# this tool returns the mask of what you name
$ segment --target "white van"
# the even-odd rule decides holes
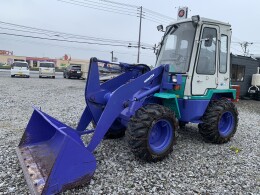
[[[28,63],[24,61],[15,61],[11,66],[11,77],[20,76],[26,77],[29,78],[30,76],[30,72]]]
[[[39,67],[39,78],[46,77],[50,77],[55,79],[55,66],[53,62],[40,62]]]

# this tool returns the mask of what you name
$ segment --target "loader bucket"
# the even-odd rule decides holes
[[[25,176],[27,183],[32,194],[55,194],[64,190],[89,182],[96,169],[96,161],[94,156],[87,149],[80,138],[80,136],[76,131],[34,107],[34,111],[21,140],[19,145],[16,150],[17,154]]]

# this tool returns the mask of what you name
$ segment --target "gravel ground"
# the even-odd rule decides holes
[[[229,143],[221,145],[215,145],[204,142],[195,125],[189,125],[184,129],[180,129],[178,140],[171,155],[163,161],[158,163],[147,163],[137,160],[127,146],[125,138],[114,140],[104,140],[94,153],[98,163],[97,169],[90,184],[79,188],[64,192],[64,194],[182,194],[260,194],[260,102],[254,101],[241,101],[237,104],[240,120],[236,135]],[[85,82],[81,80],[51,79],[44,79],[32,78],[28,79],[18,78],[0,77],[0,108],[1,112],[0,125],[0,194],[29,194],[27,185],[24,178],[14,149],[18,144],[32,112],[31,104],[41,106],[42,110],[70,126],[75,127],[85,106],[84,97],[84,90]],[[234,148],[240,151],[235,153]]]

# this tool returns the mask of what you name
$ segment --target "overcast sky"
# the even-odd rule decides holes
[[[125,15],[69,4],[55,0],[1,0],[0,21],[33,27],[74,34],[103,38],[137,42],[138,38],[139,17]],[[114,1],[143,7],[173,18],[177,17],[177,8],[180,6],[189,6],[189,17],[199,14],[200,16],[227,22],[231,24],[233,33],[231,51],[236,54],[241,54],[242,50],[237,42],[241,42],[246,41],[255,43],[249,47],[251,53],[256,54],[260,54],[260,40],[259,25],[256,21],[260,18],[260,0],[238,0],[234,1],[228,0],[219,0],[215,1],[203,0],[163,0],[159,1],[151,0],[112,0]],[[28,38],[23,38],[4,35],[0,35],[0,50],[13,50],[15,55],[19,55],[43,57],[59,58],[68,53],[72,58],[87,59],[91,57],[96,57],[106,60],[111,60],[111,51],[114,51],[114,55],[119,61],[132,63],[136,62],[137,52],[137,48],[129,48],[70,43],[63,43],[55,41],[40,40]],[[162,34],[155,29],[158,23],[143,19],[142,32],[141,41],[152,45],[160,41]],[[155,60],[155,56],[152,50],[142,49],[141,51],[140,62],[145,63],[154,64]],[[4,29],[0,28],[0,32],[11,32]],[[29,33],[12,32],[18,34],[27,34]],[[101,0],[91,0],[97,2]],[[130,6],[128,10],[133,10]]]

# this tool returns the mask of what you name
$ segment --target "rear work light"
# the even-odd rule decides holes
[[[181,89],[181,86],[179,85],[174,85],[174,90],[177,91]]]

